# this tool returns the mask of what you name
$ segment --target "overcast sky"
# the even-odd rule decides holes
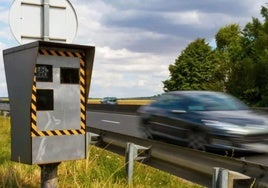
[[[78,32],[73,44],[92,45],[96,47],[96,51],[90,91],[90,97],[103,97],[107,96],[124,97],[140,97],[157,95],[163,92],[163,81],[169,78],[168,66],[174,63],[181,51],[186,48],[188,44],[198,38],[205,38],[208,44],[213,45],[214,37],[219,28],[232,23],[237,23],[243,28],[245,23],[251,22],[253,16],[262,19],[260,13],[260,8],[268,1],[262,0],[70,0],[76,12],[78,20]],[[8,96],[7,92],[2,54],[2,50],[19,45],[11,33],[9,25],[9,9],[13,0],[0,0],[0,96]]]

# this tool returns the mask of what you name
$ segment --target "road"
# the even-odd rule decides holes
[[[138,128],[139,118],[135,115],[129,115],[112,113],[87,111],[87,126],[110,131],[132,136],[137,137],[141,137],[142,135]]]
[[[104,130],[106,130],[136,137],[142,137],[142,133],[139,131],[138,127],[139,123],[139,119],[138,116],[134,115],[130,115],[105,112],[95,111],[87,111],[87,126]],[[243,159],[249,161],[263,165],[268,166],[268,153],[264,155],[245,156]]]

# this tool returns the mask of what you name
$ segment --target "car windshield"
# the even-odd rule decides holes
[[[180,110],[193,111],[216,111],[239,110],[248,110],[246,109],[250,108],[241,101],[236,98],[226,94],[218,92],[188,92],[184,93],[166,93],[159,97],[153,104],[151,105],[159,108],[172,109]]]
[[[191,111],[217,111],[236,110],[247,110],[248,106],[246,105],[241,101],[229,95],[222,93],[192,93],[188,95],[184,95],[185,99],[185,105],[187,105],[187,109]]]

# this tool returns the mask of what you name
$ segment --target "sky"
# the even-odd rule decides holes
[[[99,98],[110,96],[121,98],[154,96],[163,93],[163,86],[162,81],[169,79],[169,72],[168,68],[170,64],[174,64],[175,60],[187,46],[191,42],[198,38],[205,38],[208,44],[215,46],[214,36],[220,28],[230,24],[239,24],[242,29],[247,22],[252,22],[252,17],[258,18],[262,20],[260,13],[260,8],[268,2],[264,0],[173,0],[70,0],[77,14],[78,25],[78,29],[76,37],[72,43],[77,44],[95,46],[96,50],[95,55],[89,97],[94,98]],[[0,97],[4,97],[8,96],[3,59],[2,54],[2,50],[20,45],[12,34],[9,24],[9,10],[13,2],[12,0],[0,0]]]

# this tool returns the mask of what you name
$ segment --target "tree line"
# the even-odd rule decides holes
[[[253,17],[251,22],[249,22],[242,28],[237,24],[229,24],[219,29],[215,36],[216,47],[212,47],[206,42],[205,38],[199,38],[190,43],[180,54],[176,59],[174,64],[169,65],[170,78],[164,81],[164,92],[178,90],[210,90],[227,92],[239,98],[252,106],[257,106],[268,107],[268,6],[262,6],[260,11],[263,21]]]

